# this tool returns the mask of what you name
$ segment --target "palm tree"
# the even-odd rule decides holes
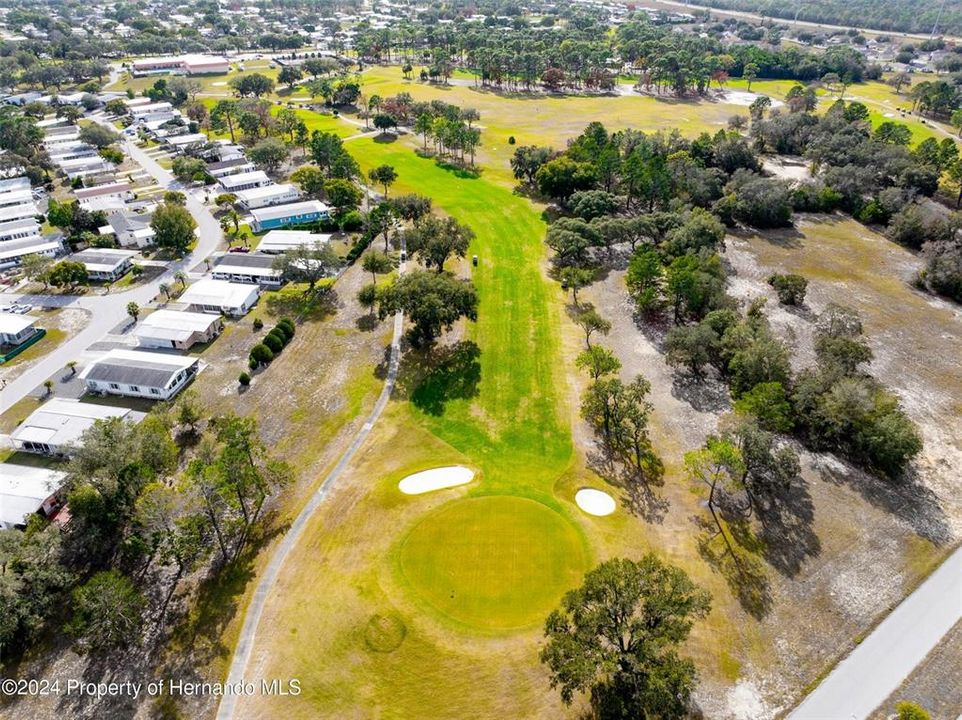
[[[54,384],[52,380],[49,379],[44,381],[43,385],[45,389],[45,397],[52,394],[52,389]]]
[[[159,290],[164,293],[168,302],[171,298],[171,288],[169,283],[163,282],[159,286]]]
[[[182,284],[182,287],[186,288],[187,280],[187,276],[185,272],[181,270],[179,270],[174,273],[174,278]]]
[[[78,361],[72,360],[66,363],[66,368],[71,371],[71,377],[76,374],[76,368]]]

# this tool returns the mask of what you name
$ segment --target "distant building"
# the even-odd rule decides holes
[[[97,421],[116,417],[138,422],[143,418],[144,414],[124,408],[87,403],[72,399],[52,398],[31,413],[10,435],[14,448],[19,451],[58,456],[68,456],[83,433]]]
[[[287,250],[300,247],[310,247],[317,243],[328,243],[333,235],[329,234],[318,234],[307,231],[297,230],[272,230],[261,237],[256,250],[261,253],[281,253]]]
[[[133,350],[114,349],[84,368],[79,375],[90,392],[162,400],[170,400],[199,372],[199,359],[191,357]]]
[[[132,260],[137,254],[133,251],[106,248],[102,249],[97,248],[84,250],[74,254],[70,259],[83,264],[86,268],[90,279],[104,281],[115,281],[124,275],[132,266]]]
[[[5,530],[25,527],[30,516],[38,513],[47,516],[54,512],[60,505],[59,491],[63,487],[67,473],[57,470],[2,462],[0,466],[0,529]]]
[[[187,133],[163,138],[163,143],[176,150],[185,150],[202,146],[210,141],[204,133]]]
[[[132,64],[132,71],[135,76],[150,75],[166,73],[195,75],[202,74],[226,74],[230,68],[230,62],[224,57],[205,55],[183,55],[177,56],[134,60]]]
[[[250,212],[253,218],[252,227],[255,232],[280,228],[292,225],[304,224],[329,219],[329,207],[323,203],[314,200],[259,209]]]
[[[236,192],[238,202],[247,210],[251,210],[278,205],[289,204],[300,199],[300,191],[293,184],[272,184]]]
[[[259,296],[259,291],[256,285],[239,284],[223,280],[209,279],[202,279],[187,288],[178,299],[178,303],[191,311],[222,314],[233,317],[239,317],[245,315],[256,303]]]
[[[133,334],[137,337],[139,346],[150,348],[171,348],[187,350],[195,344],[209,342],[216,338],[223,328],[223,323],[220,316],[204,313],[160,309],[146,315],[134,329]]]
[[[283,282],[281,271],[273,268],[274,256],[258,253],[245,254],[237,253],[227,253],[218,259],[211,275],[214,279],[247,284],[255,284],[278,288]]]

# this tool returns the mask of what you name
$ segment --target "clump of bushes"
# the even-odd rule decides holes
[[[795,274],[780,274],[776,273],[769,276],[767,280],[768,284],[774,288],[781,304],[797,306],[803,304],[807,288],[808,281],[803,276]]]
[[[253,322],[253,330],[258,331],[262,329],[264,325],[263,320],[259,318],[255,318]]]
[[[250,375],[246,372],[242,372],[239,377],[239,381],[240,385],[245,387],[250,385],[251,379]]]
[[[248,364],[252,370],[263,365],[269,364],[295,336],[295,325],[289,318],[282,318],[265,336],[262,341],[253,347],[250,352]],[[263,322],[258,319],[255,323],[255,329],[263,328]],[[261,326],[256,326],[259,321]]]

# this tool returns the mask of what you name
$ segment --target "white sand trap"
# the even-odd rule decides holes
[[[212,83],[212,86],[218,87],[222,86],[226,86],[228,83],[225,81],[218,81],[220,82],[216,82]]]
[[[760,95],[756,93],[752,92],[736,90],[724,90],[721,94],[721,100],[729,104],[744,106],[750,106]],[[771,108],[782,107],[784,103],[771,97]]]
[[[600,516],[605,516],[614,512],[616,508],[616,502],[612,496],[602,491],[591,488],[583,488],[576,493],[575,500],[578,506],[585,512],[591,515]]]
[[[449,466],[447,467],[436,468],[409,475],[401,480],[398,487],[402,493],[412,495],[420,494],[465,484],[471,481],[475,473],[468,468],[461,466]]]

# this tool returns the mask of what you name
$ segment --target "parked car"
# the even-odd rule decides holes
[[[250,249],[246,247],[240,246],[230,248],[228,252],[233,253],[249,253]]]

